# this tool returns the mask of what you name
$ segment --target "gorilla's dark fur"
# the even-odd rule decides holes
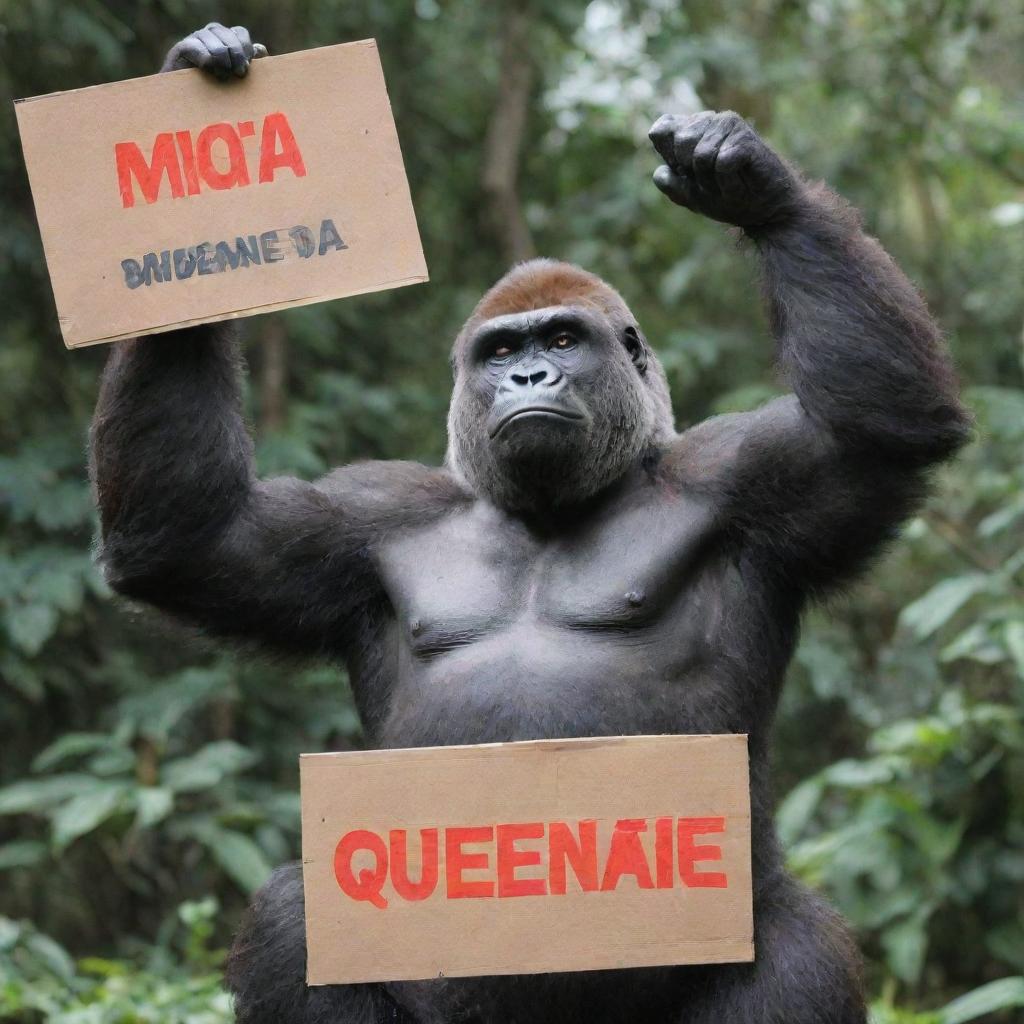
[[[786,876],[774,837],[767,764],[770,726],[803,609],[865,567],[921,499],[928,468],[953,454],[970,433],[948,356],[920,297],[847,206],[825,187],[807,185],[735,114],[659,120],[651,137],[666,162],[654,179],[675,203],[743,228],[760,256],[772,326],[794,394],[748,414],[718,417],[676,434],[663,371],[623,299],[595,276],[565,264],[536,261],[515,268],[483,298],[456,341],[447,464],[369,463],[346,467],[317,482],[256,479],[241,410],[239,357],[230,327],[200,327],[114,346],[93,427],[93,471],[102,519],[102,555],[113,587],[218,635],[258,641],[273,649],[324,656],[347,664],[368,744],[387,747],[617,734],[747,732],[751,740],[756,960],[753,964],[306,988],[301,875],[296,865],[280,869],[256,899],[232,951],[228,977],[242,1024],[374,1024],[389,1021],[546,1024],[645,1021],[685,1024],[863,1024],[857,956],[842,924],[823,902]],[[167,59],[223,67],[240,37],[218,27],[223,54],[207,41],[181,43]]]

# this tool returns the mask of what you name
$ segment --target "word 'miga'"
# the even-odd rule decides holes
[[[19,101],[15,108],[64,341],[73,347],[424,281],[427,274],[375,42],[367,40],[255,61],[246,79],[223,83],[195,69]]]
[[[150,157],[146,158],[138,143],[129,141],[115,143],[114,152],[122,205],[127,208],[135,205],[137,188],[147,203],[156,202],[165,179],[167,184],[166,194],[173,198],[200,194],[200,180],[210,189],[221,190],[251,184],[247,154],[243,141],[255,134],[254,121],[248,120],[235,125],[225,122],[212,124],[202,129],[194,141],[190,131],[160,132],[153,141]],[[278,168],[288,168],[297,177],[305,177],[306,171],[299,147],[284,112],[275,112],[263,119],[259,151],[257,181],[271,184]],[[216,142],[221,142],[227,164],[226,169],[220,171],[214,158]]]
[[[309,984],[320,984],[749,960],[753,957],[750,867],[750,816],[745,736],[657,736],[548,741],[303,756],[300,761]]]

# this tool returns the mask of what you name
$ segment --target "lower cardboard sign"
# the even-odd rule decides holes
[[[753,960],[749,779],[746,735],[617,737],[301,755],[303,865],[308,953],[307,980],[312,985]]]

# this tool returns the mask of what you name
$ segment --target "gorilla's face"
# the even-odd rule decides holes
[[[659,404],[647,378],[650,353],[633,324],[618,325],[594,309],[562,305],[494,316],[462,336],[456,350],[456,379],[449,418],[450,462],[474,489],[510,511],[541,510],[578,504],[621,477],[636,461],[662,425]]]

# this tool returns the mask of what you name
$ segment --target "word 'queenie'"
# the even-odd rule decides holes
[[[389,901],[382,893],[388,880],[395,895],[406,901],[422,901],[435,894],[442,869],[446,899],[565,895],[569,869],[583,892],[615,891],[623,877],[630,876],[639,889],[672,889],[679,882],[684,888],[728,888],[726,873],[697,871],[696,862],[722,860],[720,845],[695,845],[695,837],[725,831],[724,817],[618,819],[608,841],[599,843],[598,822],[590,818],[571,824],[561,821],[420,829],[415,861],[420,865],[418,879],[410,879],[409,830],[392,828],[385,836],[363,828],[345,833],[336,846],[333,867],[338,886],[348,897],[386,910]],[[641,838],[653,821],[653,858]],[[463,877],[466,871],[475,873],[473,880]]]
[[[157,133],[148,162],[137,142],[116,142],[114,149],[119,191],[123,207],[132,208],[136,201],[135,185],[148,205],[160,199],[164,179],[168,184],[170,197],[175,199],[199,194],[203,185],[210,189],[221,190],[250,185],[252,181],[244,140],[256,136],[255,122],[247,120],[235,123],[221,122],[205,126],[195,138],[187,129]],[[297,142],[285,113],[277,112],[265,115],[262,124],[256,173],[258,184],[272,183],[278,169],[288,169],[297,177],[305,177],[306,168]],[[219,155],[215,149],[216,143],[222,143]]]

